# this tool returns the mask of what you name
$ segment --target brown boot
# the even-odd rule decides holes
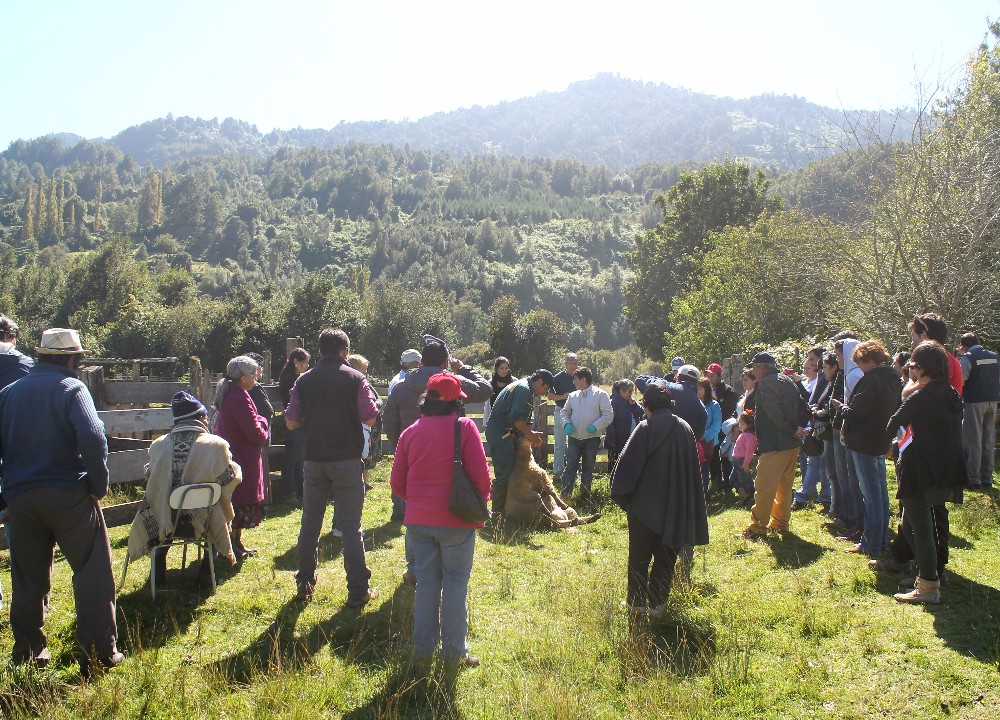
[[[940,582],[926,580],[918,576],[915,581],[915,586],[912,591],[905,593],[896,593],[893,598],[900,602],[915,604],[937,604],[940,600]]]

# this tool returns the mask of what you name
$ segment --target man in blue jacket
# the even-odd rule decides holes
[[[0,389],[28,374],[29,370],[34,364],[30,357],[24,355],[15,348],[19,332],[18,324],[0,312]]]
[[[12,587],[11,628],[14,639],[12,663],[46,665],[50,659],[44,624],[44,600],[50,590],[54,546],[58,544],[72,571],[77,617],[77,638],[83,651],[79,661],[85,677],[97,666],[114,667],[125,658],[116,648],[115,590],[109,540],[99,500],[107,493],[109,480],[105,431],[86,386],[75,376],[85,353],[76,330],[56,328],[44,331],[38,352],[39,362],[26,376],[0,391],[0,485],[8,505],[12,546],[17,549],[11,556]]]

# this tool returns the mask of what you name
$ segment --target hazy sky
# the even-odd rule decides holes
[[[767,92],[802,96],[815,103],[844,108],[890,108],[915,104],[917,83],[955,82],[969,53],[985,38],[987,18],[1000,19],[1000,0],[797,0],[605,1],[510,0],[495,6],[473,1],[283,0],[174,0],[162,3],[126,0],[1,0],[0,11],[3,110],[0,114],[0,149],[15,139],[65,131],[89,137],[110,136],[132,125],[168,114],[243,119],[261,128],[332,127],[342,120],[416,119],[429,114],[565,89],[569,84],[604,71],[721,96],[744,97]]]

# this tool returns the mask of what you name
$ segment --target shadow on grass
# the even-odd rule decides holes
[[[319,539],[318,548],[320,562],[327,562],[337,558],[342,554],[343,546],[342,540],[334,536],[328,529]],[[277,570],[298,570],[297,551],[297,543],[290,546],[285,552],[273,558],[273,567]]]
[[[403,647],[410,636],[402,631],[412,623],[412,588],[402,583],[389,599],[385,600],[374,612],[363,612],[343,605],[328,619],[319,623],[301,635],[296,636],[296,623],[307,604],[291,600],[282,605],[271,624],[257,638],[241,651],[212,663],[208,669],[224,679],[227,684],[241,686],[251,685],[258,677],[297,670],[327,646],[346,663],[361,665],[370,670],[388,668],[392,658],[405,654]]]
[[[709,620],[696,620],[671,605],[661,617],[629,616],[628,631],[618,642],[617,653],[623,680],[658,669],[666,670],[679,678],[688,678],[703,675],[709,672],[716,655],[716,629]]]
[[[825,551],[821,545],[804,539],[790,530],[773,537],[769,536],[767,541],[772,550],[773,555],[778,566],[782,568],[800,568],[808,566],[814,563],[822,557]]]
[[[987,662],[995,666],[1000,662],[1000,590],[948,571],[948,584],[941,589],[941,604],[929,605],[924,608],[933,615],[935,631],[945,644],[957,651],[983,662]]]
[[[460,720],[464,716],[456,700],[457,670],[440,667],[430,668],[409,661],[393,666],[390,670],[384,686],[372,695],[368,702],[344,715],[345,720],[381,720],[385,718],[432,718],[443,720]]]

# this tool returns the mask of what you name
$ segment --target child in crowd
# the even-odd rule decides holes
[[[605,431],[605,444],[608,454],[608,473],[612,472],[619,456],[633,430],[644,417],[644,407],[633,398],[635,387],[634,382],[628,379],[622,379],[612,383],[611,402],[614,415],[612,422]]]
[[[744,410],[738,418],[740,432],[735,442],[732,453],[732,464],[733,468],[730,479],[731,486],[736,490],[742,504],[754,497],[754,485],[751,473],[751,468],[757,448],[757,440],[755,432],[755,424],[752,412]]]

